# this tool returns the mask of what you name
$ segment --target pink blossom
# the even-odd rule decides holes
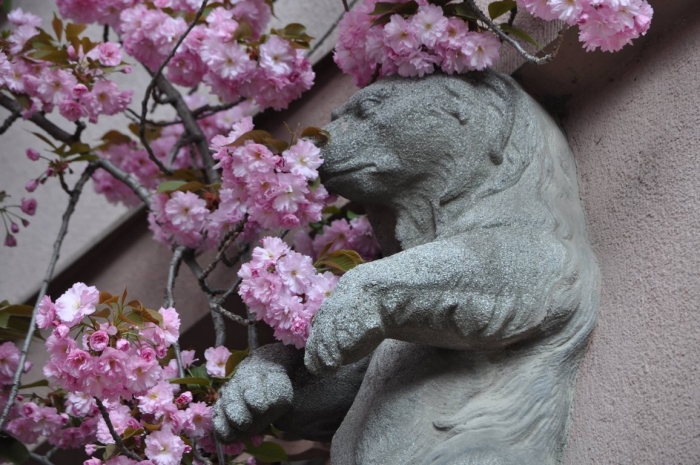
[[[30,179],[25,186],[25,190],[30,193],[35,191],[38,186],[39,182],[35,179]]]
[[[36,315],[37,326],[41,329],[45,329],[49,328],[52,324],[56,316],[56,310],[54,305],[49,296],[44,296],[40,302],[37,309],[37,317]]]
[[[104,331],[100,330],[92,333],[89,337],[89,345],[92,350],[100,352],[104,350],[108,346],[109,342],[109,335]]]
[[[420,6],[417,13],[412,17],[411,24],[419,40],[425,45],[429,47],[434,47],[436,43],[444,34],[448,24],[448,20],[443,14],[442,8],[437,5],[428,5]]]
[[[40,156],[40,154],[35,150],[31,148],[30,148],[26,150],[26,154],[27,158],[33,161],[35,161],[39,160]]]
[[[8,341],[0,345],[0,385],[13,383],[12,382],[14,375],[19,365],[20,356],[20,352],[14,343]]]
[[[89,287],[83,283],[76,283],[60,297],[56,300],[55,305],[56,313],[60,320],[66,323],[70,323],[94,312],[99,299],[99,291],[93,286]]]
[[[204,356],[207,362],[206,365],[207,372],[212,376],[222,378],[226,377],[226,364],[231,353],[225,346],[220,346],[215,348],[211,347],[205,350]]]
[[[147,436],[145,442],[146,446],[145,451],[146,456],[156,465],[179,465],[186,446],[180,437],[167,431],[156,431]]]
[[[138,409],[143,413],[150,414],[156,414],[167,405],[172,403],[174,399],[173,392],[174,386],[164,381],[161,381],[150,389],[142,396],[135,396],[139,401]]]
[[[33,216],[36,212],[37,205],[37,201],[36,200],[32,198],[26,199],[23,198],[21,202],[21,210],[26,214],[30,216]]]

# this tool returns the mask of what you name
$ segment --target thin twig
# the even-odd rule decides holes
[[[255,350],[259,347],[259,341],[257,327],[254,323],[248,326],[248,347],[251,352]],[[249,309],[246,305],[247,316],[249,320],[253,321],[253,317]]]
[[[109,25],[105,24],[104,26],[103,33],[103,42],[108,42],[109,40]]]
[[[115,444],[127,457],[133,460],[139,461],[143,460],[138,455],[128,449],[123,443],[121,437],[117,433],[114,428],[109,417],[109,414],[100,399],[96,397],[94,397],[99,410],[100,410],[101,415],[105,422],[111,435],[115,442]]]
[[[192,111],[193,116],[197,118],[203,118],[217,113],[223,111],[230,109],[241,103],[243,100],[242,98],[237,101],[218,105],[204,105]]]
[[[202,279],[206,279],[211,272],[215,269],[217,264],[221,261],[226,251],[231,244],[240,234],[243,230],[247,218],[244,218],[244,220],[240,221],[236,227],[226,233],[220,242],[217,254],[210,264],[202,271]]]
[[[21,112],[17,112],[13,111],[7,118],[4,122],[0,128],[0,135],[4,134],[21,115]]]
[[[73,213],[84,186],[97,167],[94,163],[90,163],[86,168],[72,190],[67,207],[63,215],[62,222],[57,236],[53,246],[53,252],[48,265],[42,285],[39,291],[23,345],[17,370],[14,375],[12,385],[6,405],[0,419],[0,431],[4,427],[16,399],[21,381],[22,373],[27,359],[28,353],[36,327],[36,317],[38,308],[41,301],[46,294],[49,285],[52,279],[56,264],[59,258],[62,244],[67,232],[70,219]]]
[[[30,451],[30,456],[34,461],[38,462],[43,465],[55,465],[51,462],[47,456],[41,455],[35,453]]]
[[[75,135],[72,135],[56,125],[39,112],[35,112],[28,119],[48,133],[52,138],[69,145],[80,140],[75,138]],[[21,104],[12,98],[0,92],[0,105],[14,113],[23,111]]]
[[[165,167],[156,157],[145,135],[146,124],[145,123],[148,107],[149,100],[158,82],[162,76],[162,72],[177,51],[179,47],[191,31],[196,25],[199,19],[202,15],[209,1],[210,0],[203,0],[201,5],[194,18],[184,33],[180,37],[170,52],[153,75],[151,80],[148,85],[142,103],[139,130],[139,136],[148,153],[149,157],[158,167],[163,172],[167,174],[172,174],[172,171]],[[164,92],[168,98],[167,103],[174,103],[175,97],[165,92]]]
[[[349,6],[348,5],[347,0],[342,0],[343,5],[345,10],[345,12],[349,12],[350,10]]]
[[[171,104],[181,119],[186,130],[192,137],[200,153],[209,183],[214,184],[220,182],[220,176],[214,167],[215,163],[210,151],[207,140],[201,128],[180,93],[165,77],[161,75],[156,80],[159,89],[175,101]]]
[[[174,289],[175,283],[186,247],[184,246],[177,246],[173,252],[173,256],[169,267],[168,276],[165,293],[165,300],[164,307],[169,308],[174,307]],[[178,369],[178,374],[180,378],[184,378],[185,376],[184,368],[181,355],[179,340],[172,344],[175,353],[175,357]]]
[[[313,47],[306,53],[306,57],[312,56],[323,44],[328,38],[335,30],[338,24],[348,10],[347,9],[339,15],[333,23],[327,30],[324,35],[317,39]],[[359,0],[352,0],[349,5],[349,8],[352,9]]]
[[[177,155],[181,148],[191,143],[191,141],[188,133],[185,130],[179,137],[175,144],[172,148],[168,157],[167,161],[168,165],[168,169],[172,170],[175,159]]]
[[[174,299],[173,292],[175,283],[183,257],[183,255],[187,248],[184,246],[179,246],[174,249],[173,254],[169,268],[165,294],[165,307],[174,307]]]
[[[196,439],[195,441],[193,441],[192,451],[194,456],[197,460],[201,462],[205,465],[213,465],[211,461],[207,458],[201,455],[197,449],[196,443]]]
[[[215,301],[210,301],[209,306],[210,310],[219,314],[225,317],[238,324],[245,326],[249,326],[254,324],[254,320],[250,319],[246,319],[227,310],[223,308],[220,304]]]
[[[191,249],[187,249],[185,254],[183,254],[183,259],[184,263],[188,266],[193,273],[199,284],[201,289],[208,295],[211,296],[216,295],[221,293],[213,289],[209,284],[206,279],[202,278],[203,271],[201,267],[197,261],[192,250]]]
[[[225,464],[225,459],[223,449],[220,442],[219,441],[215,439],[215,441],[217,452],[218,460],[220,464]]]
[[[132,190],[144,203],[148,207],[150,207],[151,200],[150,199],[151,195],[150,191],[138,182],[133,176],[119,168],[110,161],[105,159],[99,159],[93,162],[96,166],[108,172],[115,178],[120,181]]]
[[[542,65],[548,63],[554,58],[555,54],[548,54],[542,57],[538,57],[529,53],[521,46],[519,42],[504,32],[475,4],[474,0],[466,0],[463,2],[470,7],[479,20],[485,24],[500,38],[511,45],[518,53],[528,61],[538,65]]]

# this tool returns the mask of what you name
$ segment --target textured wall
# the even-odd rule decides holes
[[[700,464],[700,277],[700,183],[697,176],[700,159],[700,99],[697,77],[700,73],[700,25],[697,6],[674,25],[677,31],[659,36],[652,46],[644,47],[638,61],[608,82],[585,91],[585,95],[570,102],[564,124],[577,159],[582,199],[586,210],[590,239],[600,261],[603,278],[599,321],[589,352],[580,371],[566,464]]]

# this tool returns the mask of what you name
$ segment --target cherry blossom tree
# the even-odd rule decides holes
[[[257,349],[257,324],[268,324],[281,342],[304,348],[313,317],[345,271],[381,255],[368,220],[334,203],[338,200],[326,191],[317,172],[323,162],[320,148],[329,135],[319,128],[308,128],[281,140],[253,126],[252,116],[259,111],[284,109],[313,85],[314,73],[306,54],[311,39],[299,23],[268,31],[273,4],[267,0],[57,0],[58,15],[47,30],[36,15],[17,9],[7,14],[11,27],[0,40],[0,104],[12,113],[0,128],[1,135],[20,117],[39,127],[37,147],[27,151],[25,156],[41,166],[41,174],[25,184],[29,194],[47,182],[58,182],[70,197],[35,306],[0,304],[0,337],[25,340],[20,348],[10,341],[0,343],[0,439],[10,452],[0,458],[20,463],[31,453],[22,445],[44,440],[57,448],[85,448],[87,465],[144,464],[161,465],[243,463],[241,455],[284,458],[284,450],[258,436],[244,443],[220,444],[214,436],[211,415],[217,391],[249,351]],[[363,0],[338,23],[340,34],[334,57],[337,65],[361,87],[387,76],[420,77],[434,72],[459,73],[481,70],[497,62],[502,44],[514,47],[528,61],[541,64],[552,60],[556,53],[530,52],[537,42],[513,24],[519,9],[543,20],[559,20],[577,28],[585,50],[617,51],[647,31],[653,12],[646,0],[506,0],[492,2],[484,12],[471,0]],[[78,282],[54,300],[46,294],[72,214],[87,182],[111,202],[130,206],[145,205],[154,239],[172,250],[164,303],[159,310],[145,308],[140,301]],[[208,299],[215,328],[213,346],[200,355],[179,348],[180,321],[172,295],[178,271],[183,263],[191,269]],[[0,212],[5,228],[5,246],[15,247],[20,230],[38,210],[35,199],[0,191]],[[21,377],[30,367],[27,351],[37,329],[48,334],[45,344],[51,360],[42,368],[46,380],[34,386],[21,386]],[[126,114],[133,122],[126,128],[112,128],[97,141],[85,139],[83,130],[104,115]],[[242,353],[227,350],[224,318],[248,327],[249,349]],[[143,66],[151,76],[146,89],[121,89],[112,79],[115,74],[130,74],[134,66]],[[208,277],[217,267],[241,264],[237,277],[224,289],[213,288]],[[237,292],[248,309],[245,318],[224,309],[225,302]],[[104,40],[95,43],[83,33],[90,22],[104,26]],[[154,107],[172,107],[175,117],[165,121],[153,118]],[[20,388],[50,386],[50,395],[20,395]],[[215,258],[203,266],[197,253],[215,249]],[[76,127],[71,133],[52,122],[61,117]],[[71,187],[65,178],[68,172],[82,173]],[[50,463],[50,456],[30,455],[42,463]]]

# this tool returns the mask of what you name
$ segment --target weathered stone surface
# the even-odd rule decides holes
[[[304,385],[333,382],[331,376],[345,365],[372,357],[358,394],[333,439],[332,462],[339,464],[415,463],[420,464],[556,464],[562,456],[579,358],[595,322],[599,288],[598,268],[587,242],[572,153],[564,136],[547,114],[508,77],[491,72],[459,77],[435,75],[419,80],[387,79],[361,90],[334,114],[334,122],[327,126],[332,141],[324,149],[323,179],[328,189],[365,205],[386,258],[360,266],[346,274],[316,315],[305,355],[305,370],[291,356],[279,362],[286,379],[276,391],[269,382],[262,401],[238,394],[253,386],[248,382],[271,368],[252,359],[244,369],[222,391],[215,420],[218,431],[228,439],[247,429],[258,411],[267,422],[267,410],[283,401],[285,414],[309,399],[296,395],[295,369],[306,373]],[[349,398],[356,383],[341,382],[343,396],[315,396],[319,411],[339,409],[333,398]],[[344,368],[339,380],[347,380]]]

